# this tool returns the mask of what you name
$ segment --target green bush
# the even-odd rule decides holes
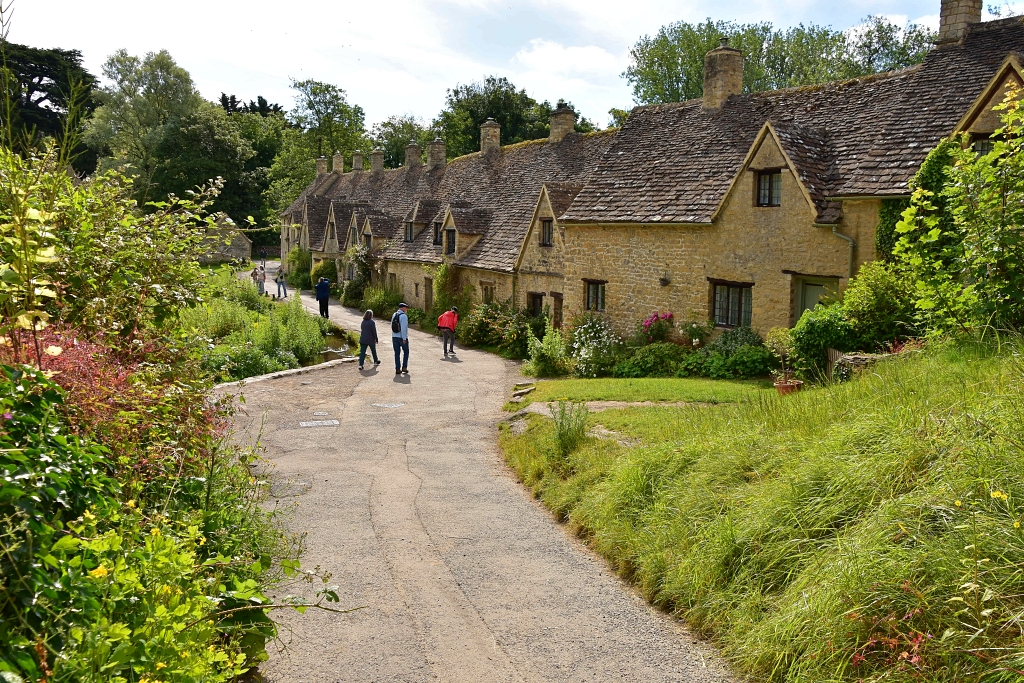
[[[827,349],[832,348],[843,352],[856,350],[858,345],[853,326],[846,316],[845,311],[840,304],[820,305],[805,311],[791,332],[793,352],[792,365],[799,375],[808,379],[818,379],[824,376],[827,366]]]
[[[370,285],[365,288],[363,295],[363,308],[373,310],[375,315],[384,318],[388,318],[398,309],[398,304],[402,302],[402,293],[397,289],[390,288],[386,286],[374,285]]]
[[[688,354],[687,350],[680,346],[669,342],[657,342],[636,349],[630,356],[619,362],[613,367],[611,374],[616,377],[625,378],[654,377],[671,377],[676,375],[681,361]]]
[[[849,320],[858,347],[865,350],[875,350],[895,341],[905,339],[917,332],[916,313],[912,280],[904,273],[895,272],[894,267],[881,262],[863,264],[859,272],[846,289],[841,303],[845,316]]]
[[[320,277],[325,277],[333,286],[338,284],[338,274],[335,260],[329,258],[321,261],[310,271],[310,286],[314,285],[318,282]]]
[[[704,347],[709,352],[716,352],[728,356],[732,354],[742,347],[747,346],[757,347],[764,345],[764,341],[759,334],[749,327],[743,326],[724,330],[712,341]]]
[[[467,315],[460,320],[459,329],[460,340],[467,346],[479,346],[495,348],[505,357],[519,359],[528,358],[530,339],[535,337],[531,326],[544,324],[544,320],[535,318],[525,311],[517,309],[509,302],[496,302],[488,304],[479,304],[472,307]]]
[[[312,265],[312,256],[310,251],[300,248],[296,246],[286,255],[287,273],[288,284],[297,288],[308,288],[310,285],[310,272]]]
[[[726,365],[732,378],[746,378],[763,377],[778,368],[778,363],[771,351],[763,345],[743,345],[726,357]]]
[[[567,354],[564,340],[560,331],[553,328],[550,320],[546,320],[543,341],[533,336],[530,340],[530,359],[523,369],[524,374],[540,377],[555,377],[570,374],[572,367],[571,359]]]
[[[347,307],[358,308],[362,308],[364,296],[367,285],[366,281],[362,279],[355,279],[345,282],[342,294],[340,298],[343,305]],[[375,309],[374,314],[378,313]]]

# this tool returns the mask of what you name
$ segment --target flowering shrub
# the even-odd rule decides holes
[[[656,311],[639,323],[636,333],[635,338],[637,345],[643,345],[667,341],[668,334],[672,330],[674,325],[672,311],[660,313]]]
[[[475,305],[460,323],[458,332],[460,340],[467,346],[481,346],[495,348],[505,357],[520,359],[529,357],[529,343],[535,336],[532,330],[532,325],[538,322],[544,323],[542,318],[533,318],[528,312],[516,309],[509,301]]]
[[[619,358],[624,342],[614,331],[606,319],[592,312],[587,312],[575,319],[569,336],[568,350],[575,363],[575,374],[581,377],[595,377],[609,375]]]

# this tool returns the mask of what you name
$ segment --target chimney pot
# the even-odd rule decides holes
[[[940,11],[940,26],[936,43],[940,45],[960,42],[966,34],[969,25],[981,22],[983,5],[982,0],[942,0]]]
[[[316,159],[316,170],[317,176],[325,175],[328,171],[328,161],[326,157],[322,156]]]
[[[446,144],[444,140],[438,137],[428,144],[427,149],[427,170],[431,170],[444,167],[446,163]]]
[[[549,143],[556,143],[562,140],[568,133],[573,132],[575,124],[575,113],[563,100],[559,100],[557,107],[552,113],[550,117],[550,122]]]
[[[407,167],[418,166],[421,162],[421,148],[416,142],[412,141],[405,147],[405,156],[404,165]]]
[[[384,159],[385,155],[382,149],[377,148],[372,151],[370,155],[370,162],[371,172],[374,173],[382,172],[384,168]]]
[[[334,173],[340,174],[344,172],[343,165],[343,155],[339,151],[335,151],[333,155],[332,162],[332,169]]]
[[[703,87],[703,106],[707,109],[720,109],[730,95],[738,95],[742,93],[743,75],[743,57],[741,51],[728,46],[728,38],[723,38],[719,47],[709,52],[705,57],[705,65]]]
[[[363,153],[358,151],[353,153],[352,164],[352,171],[359,171],[363,170]]]
[[[487,154],[493,151],[500,150],[500,125],[491,118],[488,118],[480,127],[480,147],[481,154]]]

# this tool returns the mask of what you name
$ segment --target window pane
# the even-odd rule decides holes
[[[727,313],[727,300],[728,288],[721,285],[714,286],[714,314],[716,324],[728,324]]]
[[[748,326],[751,324],[752,308],[752,288],[746,287],[741,289],[742,295],[742,312],[740,324],[744,326]]]
[[[781,205],[781,183],[782,173],[774,173],[770,175],[771,181],[771,199],[770,204],[776,206]]]
[[[758,173],[758,204],[763,206],[768,204],[770,200],[770,186],[768,174],[762,173]]]

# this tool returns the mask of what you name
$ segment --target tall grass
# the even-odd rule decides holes
[[[585,402],[558,401],[548,405],[555,427],[555,439],[560,455],[564,458],[576,450],[583,442],[586,436],[587,419],[589,413]]]
[[[559,514],[566,517],[655,603],[676,612],[702,633],[714,635],[741,670],[768,681],[1019,681],[1024,674],[1024,460],[1024,370],[1018,345],[998,352],[979,346],[949,346],[880,365],[853,382],[782,398],[765,393],[737,406],[696,409],[636,409],[595,416],[604,426],[644,442],[631,450],[610,441],[589,440],[571,458],[570,476],[560,476],[551,466],[551,423],[536,419],[523,436],[502,435],[508,460]]]

